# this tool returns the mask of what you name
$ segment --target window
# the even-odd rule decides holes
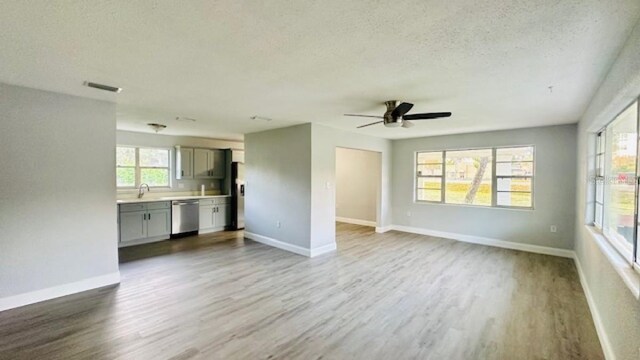
[[[604,131],[597,134],[596,141],[596,154],[595,161],[596,159],[595,178],[595,209],[594,225],[600,229],[602,229],[604,210],[604,158],[606,142],[605,144],[606,137],[605,137]]]
[[[533,207],[533,172],[534,170],[533,147],[517,147],[515,148],[500,148],[496,149],[496,170],[497,192],[496,202],[498,206]]]
[[[601,131],[596,135],[595,178],[594,220],[594,225],[602,230],[605,236],[623,256],[629,259],[635,259],[633,252],[638,232],[636,213],[637,201],[636,182],[637,177],[638,113],[638,103],[634,102]]]
[[[439,202],[443,201],[442,195],[443,173],[443,152],[425,152],[417,154],[417,199],[421,201],[428,201]]]
[[[483,206],[533,208],[534,146],[518,146],[520,147],[420,152],[416,153],[416,201],[455,204],[463,204]]]
[[[170,171],[169,165],[170,161],[170,150],[161,148],[116,147],[116,175],[118,188],[130,188],[137,187],[144,182],[151,187],[170,187],[170,181],[169,177]]]
[[[481,149],[477,150],[446,151],[446,180],[445,203],[452,204],[469,204],[487,206],[492,206],[492,149]]]

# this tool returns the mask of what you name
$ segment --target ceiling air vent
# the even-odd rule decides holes
[[[85,81],[84,84],[85,86],[94,88],[107,91],[116,93],[120,93],[122,90],[122,88],[101,84]]]

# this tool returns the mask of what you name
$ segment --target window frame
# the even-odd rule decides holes
[[[594,227],[602,236],[619,254],[624,260],[629,262],[636,271],[640,273],[639,251],[638,244],[639,239],[638,232],[640,228],[638,213],[639,202],[640,164],[640,97],[636,97],[631,102],[615,115],[612,118],[607,124],[595,132],[596,138],[596,151],[592,165],[595,170],[593,196],[591,200],[593,201],[593,220],[590,225]],[[607,129],[617,118],[634,105],[636,105],[636,158],[635,179],[634,184],[635,188],[634,199],[634,221],[633,242],[631,251],[621,244],[622,240],[606,234],[604,225],[606,196],[606,181],[607,174],[605,173],[606,155],[606,144],[607,140],[606,133]],[[602,224],[596,224],[596,204],[600,204],[597,200],[597,182],[599,178],[603,181]],[[600,150],[598,140],[601,134],[604,134],[604,139],[605,143],[603,152],[599,153]],[[602,155],[601,167],[602,169],[602,177],[598,173],[598,155]]]
[[[168,147],[137,146],[136,146],[132,145],[116,145],[116,150],[119,148],[131,148],[135,149],[135,166],[119,166],[116,159],[116,169],[121,168],[135,168],[134,186],[117,186],[117,180],[116,185],[117,190],[137,190],[142,183],[142,169],[167,169],[168,173],[168,181],[166,186],[153,186],[149,185],[149,188],[158,189],[170,189],[172,185],[172,148]],[[140,166],[140,149],[165,150],[168,152],[168,167],[162,167]]]
[[[494,166],[492,178],[494,180],[492,196],[492,207],[514,209],[512,208],[523,209],[529,209],[533,210],[535,207],[535,194],[534,179],[536,176],[536,150],[534,145],[524,145],[520,146],[493,147],[493,151]],[[531,193],[531,205],[530,207],[498,205],[497,200],[498,196],[498,192],[519,193]],[[528,148],[528,147],[532,148],[532,161],[497,161],[497,150],[500,149],[523,148]],[[515,162],[522,163],[532,163],[532,175],[509,176],[501,175],[497,175],[497,163],[513,163]],[[531,183],[531,192],[513,191],[498,191],[498,179],[502,179],[530,179]]]
[[[137,147],[133,146],[124,146],[116,145],[116,188],[119,190],[132,189],[136,189],[137,187],[136,185],[138,177],[138,152]],[[118,186],[117,181],[117,168],[130,169],[134,169],[134,186]],[[134,149],[134,166],[124,166],[118,165],[117,156],[117,148],[123,148]]]
[[[498,209],[519,210],[523,210],[528,211],[535,210],[535,191],[536,165],[536,146],[532,144],[521,144],[517,145],[512,145],[481,147],[459,148],[424,150],[414,151],[414,173],[413,202],[417,204],[438,204],[452,206],[475,207],[489,209],[494,208]],[[473,151],[476,150],[491,150],[492,154],[492,158],[491,162],[492,168],[491,181],[491,205],[464,204],[448,203],[445,202],[446,190],[446,153],[457,151]],[[496,168],[497,160],[496,155],[497,149],[522,148],[531,147],[533,151],[533,175],[530,176],[531,180],[531,207],[517,206],[497,205],[497,185]],[[439,177],[437,176],[418,176],[418,155],[422,153],[435,153],[442,152],[442,160],[441,201],[421,200],[418,199],[418,179],[421,177]],[[514,176],[514,178],[528,178],[528,176]],[[504,178],[506,176],[499,176]]]
[[[434,163],[418,163],[418,152],[416,152],[414,166],[415,172],[414,198],[417,202],[417,195],[419,190],[423,190],[423,188],[418,188],[418,178],[440,178],[440,201],[426,200],[419,200],[420,202],[439,203],[444,203],[445,197],[445,193],[444,189],[445,185],[445,166],[446,156],[444,151],[437,150],[439,151],[425,151],[420,153],[440,153],[441,157],[441,163],[438,164]],[[418,165],[441,165],[441,175],[418,175]]]
[[[604,170],[606,142],[606,127],[599,130],[596,134],[596,153],[594,158],[595,162],[594,191],[593,226],[603,232],[604,220],[604,199],[605,197]],[[602,184],[602,202],[598,201],[598,183]],[[601,216],[597,217],[597,205],[601,205]],[[598,218],[600,218],[598,223]]]

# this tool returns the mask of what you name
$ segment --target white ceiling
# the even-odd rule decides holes
[[[118,129],[147,131],[146,122],[159,122],[168,125],[165,134],[241,139],[243,133],[307,122],[314,122],[380,137],[399,138],[577,122],[640,15],[640,0],[543,0],[537,1],[479,0],[318,1],[129,1],[82,0],[70,1],[0,1],[0,81],[93,98],[112,100],[118,102]],[[343,113],[383,114],[386,99],[398,99],[414,103],[413,112],[450,111],[455,114],[449,119],[424,121],[409,129],[388,129],[380,125],[358,130],[354,128],[370,120],[344,117]],[[87,80],[123,87],[124,91],[117,95],[81,86]],[[198,119],[196,123],[174,121],[177,115]],[[268,117],[273,121],[249,120],[253,115]]]

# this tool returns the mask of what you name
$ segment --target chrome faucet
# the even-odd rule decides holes
[[[142,187],[146,187],[148,193],[150,190],[149,185],[145,183],[141,183],[139,189],[138,198],[142,198],[144,195],[144,188]]]

